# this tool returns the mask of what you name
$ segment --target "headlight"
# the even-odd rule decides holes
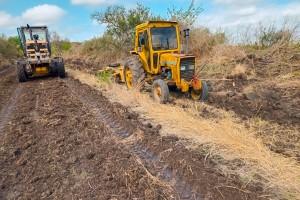
[[[194,70],[194,65],[189,65],[188,68],[188,70]]]
[[[180,69],[182,71],[186,70],[186,67],[185,66],[181,66]]]

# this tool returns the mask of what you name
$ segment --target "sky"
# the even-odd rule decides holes
[[[152,13],[167,17],[167,9],[174,7],[186,9],[189,5],[190,1],[186,0],[176,0],[172,1],[168,0],[99,0],[26,0],[0,0],[0,34],[4,34],[8,36],[17,35],[16,28],[27,24],[32,25],[47,25],[50,31],[56,31],[63,37],[69,38],[72,41],[83,41],[94,37],[101,36],[105,30],[105,26],[93,22],[90,16],[95,11],[104,11],[107,6],[114,5],[121,5],[128,9],[134,8],[137,2],[139,2],[148,7]],[[204,10],[198,17],[194,26],[201,26],[208,27],[212,29],[222,28],[227,29],[233,29],[240,26],[252,24],[256,24],[262,21],[272,21],[279,23],[283,18],[288,17],[300,22],[300,0],[195,0],[195,4],[201,6]]]

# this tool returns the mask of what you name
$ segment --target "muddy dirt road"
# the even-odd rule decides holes
[[[259,199],[262,194],[262,188],[258,186],[247,185],[243,186],[238,177],[224,175],[218,170],[214,161],[205,157],[205,152],[201,148],[190,150],[187,146],[188,142],[174,136],[163,137],[159,135],[160,126],[154,127],[149,123],[145,125],[141,122],[138,115],[130,112],[124,107],[116,103],[112,103],[99,92],[70,77],[64,79],[54,78],[34,79],[22,84],[18,83],[13,67],[0,73],[0,199],[146,199]]]

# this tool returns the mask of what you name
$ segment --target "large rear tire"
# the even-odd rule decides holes
[[[145,72],[142,65],[140,61],[137,57],[131,57],[125,62],[124,67],[124,72],[125,82],[128,89],[132,89],[137,87],[140,86],[145,77]]]
[[[208,87],[205,81],[201,81],[202,85],[201,89],[199,91],[195,91],[192,87],[191,91],[191,95],[192,99],[196,100],[197,101],[205,102],[207,100],[208,96]]]
[[[158,79],[159,80],[155,80],[152,85],[151,94],[154,100],[157,102],[162,104],[167,102],[169,98],[169,89],[167,84],[164,80]]]
[[[63,62],[58,62],[57,64],[57,68],[58,74],[60,78],[65,78],[66,76],[64,64]]]
[[[23,64],[22,64],[18,62],[17,63],[17,73],[19,82],[26,82],[27,80],[27,78],[25,70]]]

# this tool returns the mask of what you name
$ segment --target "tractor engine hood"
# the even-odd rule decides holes
[[[160,61],[161,66],[164,66],[172,70],[172,77],[178,87],[182,88],[182,91],[188,91],[188,88],[191,86],[195,88],[201,87],[198,82],[199,82],[197,78],[195,76],[196,63],[195,56],[191,55],[183,54],[167,53],[161,54]]]
[[[186,54],[167,53],[162,53],[160,56],[160,62],[161,66],[168,66],[172,65],[175,66],[181,61],[179,60],[184,60],[185,58],[189,58],[190,60],[194,60],[194,66],[195,64],[195,56]]]

